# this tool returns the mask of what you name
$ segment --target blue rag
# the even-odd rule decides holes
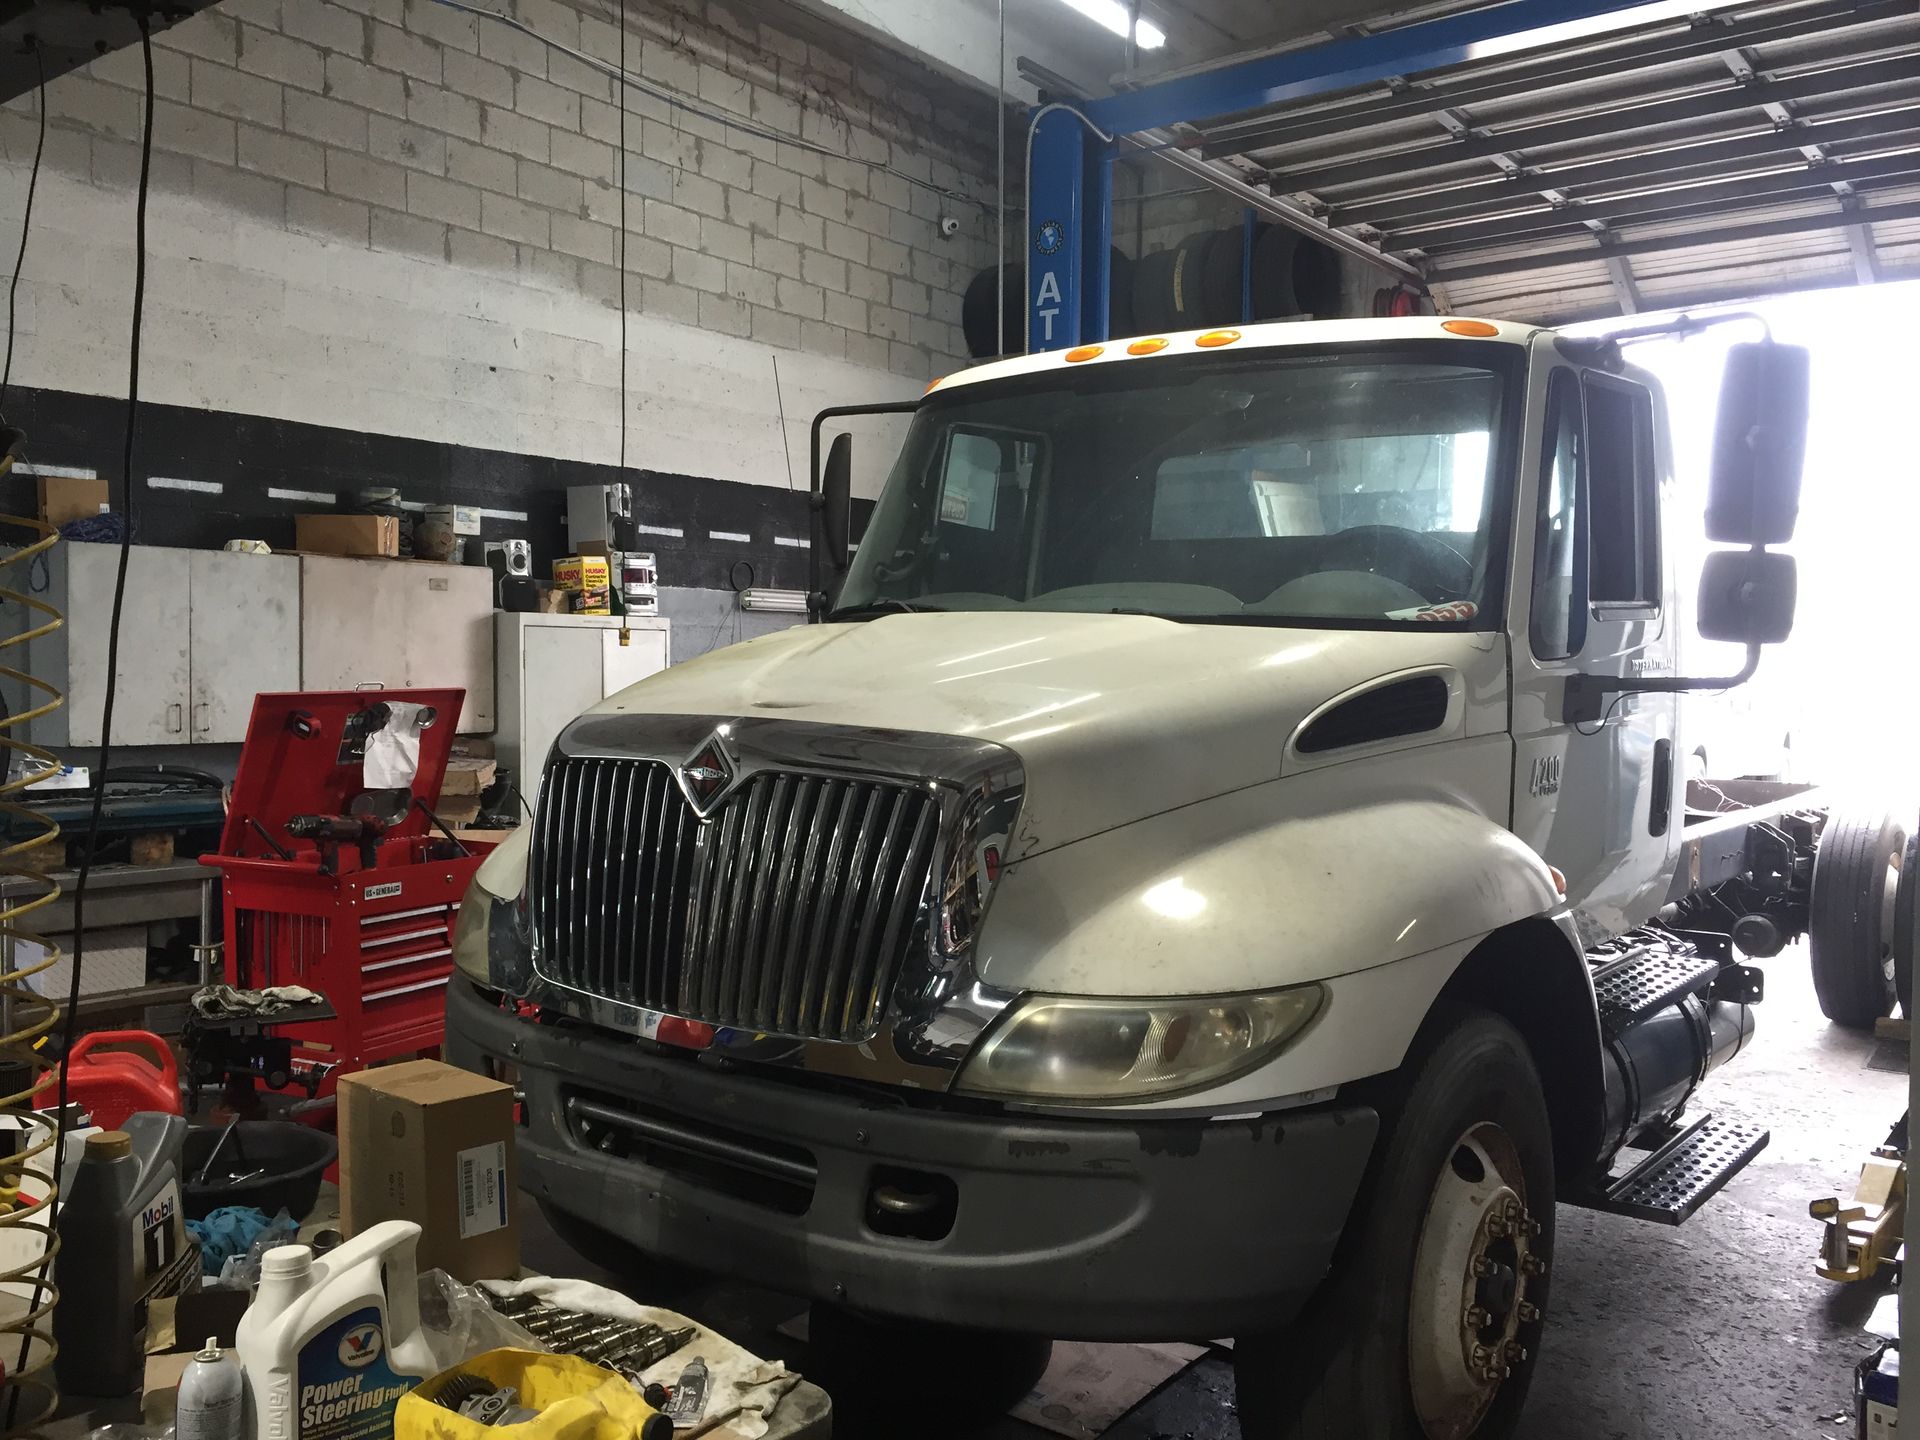
[[[187,1230],[201,1243],[203,1275],[219,1276],[225,1261],[230,1256],[245,1255],[254,1241],[268,1228],[269,1217],[258,1207],[228,1206],[213,1210],[204,1219],[186,1221]]]

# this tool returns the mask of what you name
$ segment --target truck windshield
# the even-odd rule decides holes
[[[1150,614],[1178,620],[1382,627],[1417,624],[1479,629],[1492,622],[1498,598],[1517,355],[1509,348],[1437,342],[1368,350],[1286,350],[1093,365],[961,387],[921,408],[860,543],[832,618],[916,610],[1007,610]]]

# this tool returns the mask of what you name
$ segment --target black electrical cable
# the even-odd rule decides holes
[[[627,465],[628,340],[627,281],[628,197],[626,169],[628,77],[627,56],[627,0],[619,0],[618,12],[620,77],[617,92],[619,145],[617,179],[619,190],[618,296],[620,312],[620,351],[618,467],[620,480],[625,482]]]
[[[14,353],[17,293],[25,257],[38,181],[45,147],[47,122],[46,81],[43,52],[35,39],[28,42],[34,54],[38,76],[38,134],[21,224],[22,228],[14,269],[9,283],[7,306],[7,338],[4,368],[0,370],[0,415],[4,415]]]
[[[146,275],[146,231],[154,120],[154,69],[150,20],[144,12],[135,14],[140,27],[144,75],[143,120],[135,221],[134,284],[131,315],[128,392],[125,421],[121,508],[131,517],[134,493],[133,470],[137,425],[141,341]],[[69,1075],[73,1033],[80,996],[85,943],[85,907],[87,890],[102,827],[106,786],[94,787],[91,810],[73,891],[73,947],[66,1010],[66,1028],[58,1074],[53,1171],[57,1178],[68,1127]],[[131,549],[131,524],[121,538],[109,624],[107,668],[103,694],[99,767],[103,775],[111,770],[112,724],[117,690],[119,643]],[[35,1278],[31,1310],[39,1306],[49,1267],[44,1260]],[[56,1192],[50,1212],[49,1249],[65,1196]],[[24,1335],[17,1369],[25,1368],[31,1336]]]

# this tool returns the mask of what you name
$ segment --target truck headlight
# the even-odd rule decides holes
[[[1324,1006],[1324,987],[1310,985],[1272,992],[1182,999],[1133,999],[1031,996],[1021,1001],[997,1023],[962,1069],[956,1088],[969,1093],[1034,1100],[1106,1103],[1158,1096],[1217,1083],[1257,1066],[1297,1036]]]
[[[519,828],[486,857],[465,894],[455,923],[453,960],[457,969],[475,983],[497,989],[523,984],[530,946],[523,904],[531,827]]]

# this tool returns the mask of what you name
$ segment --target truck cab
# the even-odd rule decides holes
[[[721,650],[615,695],[563,731],[548,763],[537,819],[487,859],[462,909],[446,1042],[457,1063],[515,1077],[527,1100],[523,1180],[571,1230],[877,1315],[1096,1340],[1234,1334],[1247,1436],[1317,1436],[1336,1397],[1363,1437],[1504,1436],[1517,1416],[1547,1313],[1556,1202],[1679,1221],[1760,1149],[1764,1131],[1682,1112],[1699,1081],[1749,1041],[1758,989],[1700,898],[1724,877],[1689,836],[1679,705],[1689,680],[1662,515],[1672,461],[1660,387],[1614,344],[1511,323],[1428,317],[1281,324],[1123,340],[981,365],[933,384],[851,555],[844,441],[818,477],[819,622]],[[1792,534],[1805,356],[1762,343],[1729,368],[1708,530],[1698,629],[1759,651],[1791,624],[1791,560],[1766,548]],[[1730,841],[1780,936],[1804,928],[1804,824],[1767,869]]]

